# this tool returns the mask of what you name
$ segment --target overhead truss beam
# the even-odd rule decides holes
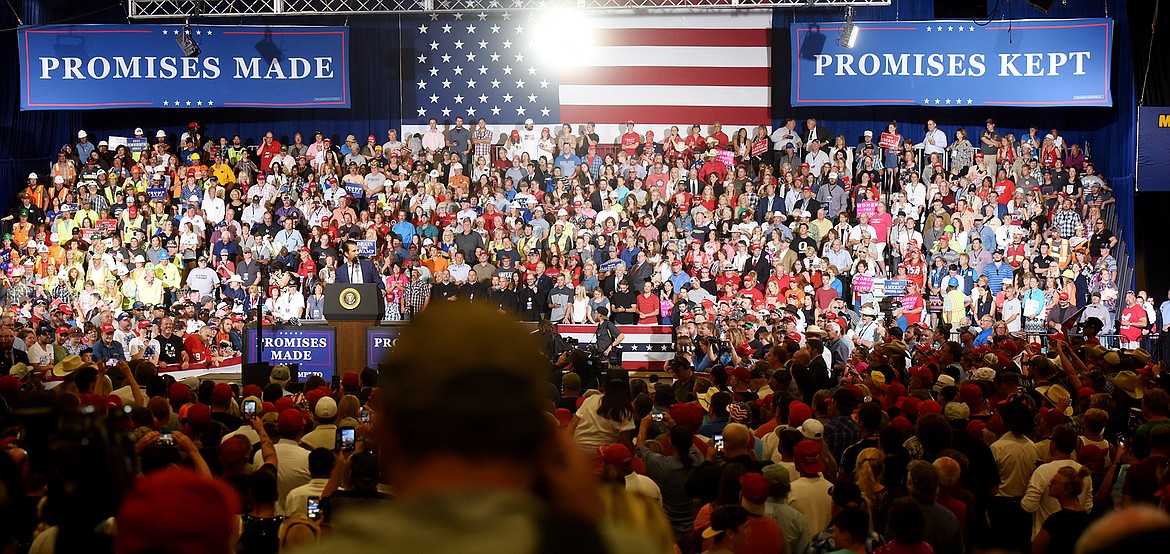
[[[892,0],[128,0],[128,14],[131,19],[170,19],[192,17],[310,16],[333,15],[429,13],[440,12],[491,12],[557,9],[620,10],[634,9],[647,12],[666,11],[722,9],[757,9],[834,7],[889,6]]]

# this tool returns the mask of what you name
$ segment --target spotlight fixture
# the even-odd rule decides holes
[[[199,46],[195,41],[192,36],[191,30],[188,22],[184,22],[182,33],[175,37],[176,42],[183,52],[185,57],[197,57],[201,54],[201,50]]]
[[[838,45],[845,48],[853,48],[857,40],[859,30],[854,23],[854,8],[847,8],[846,18],[837,41]]]

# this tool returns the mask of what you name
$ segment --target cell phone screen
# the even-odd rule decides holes
[[[166,446],[174,446],[174,440],[172,432],[170,428],[164,428],[161,432],[157,442],[161,445]]]
[[[362,423],[368,425],[371,421],[371,413],[367,410],[363,410],[360,414],[360,419]]]
[[[319,497],[309,497],[307,500],[306,512],[308,519],[317,520],[321,518],[320,500]]]
[[[245,415],[249,417],[254,416],[257,410],[257,406],[255,401],[250,400],[243,403],[243,410]]]
[[[356,440],[355,429],[352,427],[341,427],[338,432],[338,440],[339,448],[344,452],[352,452],[355,448]]]
[[[715,434],[713,438],[714,445],[717,452],[722,452],[724,444],[723,439],[723,434]]]

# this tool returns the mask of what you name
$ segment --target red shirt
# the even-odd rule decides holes
[[[1119,333],[1129,341],[1135,341],[1140,338],[1142,329],[1135,326],[1133,326],[1143,318],[1148,317],[1145,310],[1140,304],[1135,305],[1124,309],[1119,324]],[[1128,322],[1130,326],[1120,326],[1124,322]]]
[[[924,263],[904,262],[898,266],[905,269],[907,274],[907,278],[909,282],[913,282],[921,288],[924,283],[924,277],[926,273],[926,268]]]
[[[625,154],[632,156],[636,153],[637,147],[640,143],[641,139],[637,132],[628,132],[622,135],[621,140],[622,149],[627,153]]]
[[[998,182],[993,186],[997,194],[997,203],[1003,205],[1008,204],[1013,198],[1016,187],[1012,181],[1007,179]]]
[[[660,309],[659,297],[652,293],[648,295],[643,293],[637,296],[636,304],[637,310],[641,313],[649,313],[654,314],[649,316],[639,318],[638,324],[658,324],[658,319],[657,315]]]
[[[922,313],[909,313],[909,310],[917,309],[923,307],[922,297],[916,294],[912,295],[909,294],[902,297],[901,302],[903,311],[903,315],[907,320],[909,324],[919,323],[921,320]]]
[[[729,139],[727,135],[721,131],[715,133],[709,137],[716,140],[719,147],[725,149],[729,146]]]
[[[197,334],[189,334],[184,337],[184,347],[189,356],[189,369],[197,369],[209,367],[211,360],[211,351],[203,342]]]

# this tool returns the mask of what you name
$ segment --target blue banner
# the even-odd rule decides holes
[[[853,49],[840,46],[837,41],[844,23],[795,23],[790,31],[793,52],[791,100],[793,106],[898,105],[928,105],[934,107],[985,106],[1049,107],[1054,106],[1112,106],[1110,83],[1113,32],[1111,19],[993,21],[981,26],[969,20],[855,22],[857,35]]]
[[[359,256],[366,257],[373,257],[376,253],[376,246],[377,242],[374,240],[363,239],[355,241],[359,250]]]
[[[1166,155],[1170,152],[1170,107],[1138,107],[1138,128],[1137,147],[1138,151],[1137,188],[1139,192],[1170,192],[1170,156]]]
[[[319,375],[327,381],[331,380],[335,370],[335,360],[334,353],[335,333],[332,329],[264,328],[263,347],[259,360],[273,364],[298,364],[298,377],[303,381],[308,375]],[[257,351],[256,330],[246,328],[244,337],[245,351],[245,363],[254,363],[257,359]]]
[[[367,366],[373,368],[378,368],[378,364],[385,361],[387,357],[394,345],[402,329],[401,327],[372,327],[367,329]]]
[[[189,26],[191,37],[202,51],[198,57],[185,57],[176,40],[184,34],[184,25],[52,25],[20,28],[18,36],[19,57],[21,65],[21,109],[28,110],[135,108],[148,107],[189,109],[231,107],[304,108],[330,107],[347,109],[350,105],[348,56],[349,40],[347,27]]]
[[[166,200],[168,189],[162,188],[149,187],[145,190],[150,200],[155,200],[157,199]]]

